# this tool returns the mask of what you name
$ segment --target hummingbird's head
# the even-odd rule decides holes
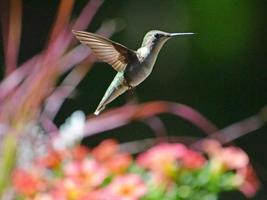
[[[157,30],[151,30],[153,31],[149,31],[145,36],[143,40],[142,46],[152,46],[159,45],[160,47],[169,39],[176,36],[191,35],[195,33],[170,33]]]

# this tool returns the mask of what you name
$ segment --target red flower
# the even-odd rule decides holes
[[[24,195],[29,196],[33,195],[41,190],[43,187],[42,181],[40,179],[37,175],[26,171],[26,170],[21,169],[17,169],[13,172],[12,181],[14,186],[17,192],[18,192]]]
[[[80,161],[84,159],[88,156],[89,152],[89,149],[87,147],[79,145],[80,146],[75,146],[72,151],[73,158],[76,160],[79,160]]]
[[[260,183],[254,171],[252,166],[250,165],[247,166],[247,167],[240,169],[237,172],[244,178],[244,182],[241,186],[240,191],[248,197],[253,197],[256,193],[258,190],[260,186]]]

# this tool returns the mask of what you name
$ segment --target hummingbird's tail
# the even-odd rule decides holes
[[[119,72],[115,77],[105,93],[102,99],[94,113],[96,115],[97,115],[102,111],[104,110],[106,105],[108,104],[116,98],[122,94],[126,91],[128,90],[128,86],[126,86],[124,82],[124,78],[123,74]]]

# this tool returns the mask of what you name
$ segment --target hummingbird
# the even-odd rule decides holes
[[[102,36],[94,33],[82,31],[78,31],[72,30],[77,39],[83,44],[88,45],[92,52],[98,59],[111,65],[117,73],[113,80],[106,91],[103,97],[94,113],[96,116],[105,109],[106,105],[125,92],[134,88],[142,82],[151,74],[152,70],[157,58],[158,54],[165,42],[172,38],[179,36],[191,35],[195,33],[170,33],[157,30],[152,30],[146,33],[142,43],[141,47],[135,51]]]

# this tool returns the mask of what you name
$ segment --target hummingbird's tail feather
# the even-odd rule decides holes
[[[94,113],[96,115],[97,115],[102,111],[104,110],[107,104],[108,104],[116,98],[122,94],[126,91],[128,90],[128,86],[126,86],[124,82],[124,78],[123,74],[119,72],[115,77],[105,93],[102,99]]]

